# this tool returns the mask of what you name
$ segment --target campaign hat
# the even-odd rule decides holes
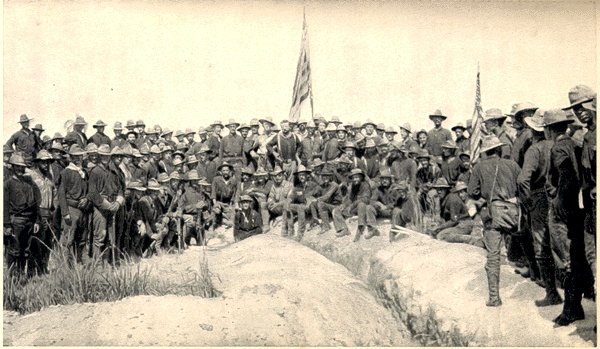
[[[86,154],[86,150],[85,152],[78,144],[74,144],[70,147],[69,152],[69,154],[72,155],[82,155]]]
[[[94,128],[100,127],[104,127],[109,126],[101,120],[99,120],[93,125],[91,126]]]
[[[576,106],[585,103],[592,101],[596,93],[587,85],[577,85],[570,90],[568,94],[570,105],[562,110],[566,110],[571,109]]]
[[[429,115],[430,120],[433,120],[433,117],[439,117],[443,119],[441,120],[446,120],[447,118],[447,116],[446,116],[442,113],[440,109],[436,109],[434,113]]]
[[[19,123],[29,122],[35,119],[32,118],[27,118],[29,117],[25,114],[22,114],[18,122]]]

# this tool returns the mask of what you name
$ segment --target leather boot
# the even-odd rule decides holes
[[[355,236],[353,242],[357,242],[361,239],[360,238],[364,231],[365,227],[363,226],[359,226],[358,228]]]
[[[380,236],[380,233],[378,229],[372,226],[369,226],[368,228],[368,232],[365,236],[364,238],[367,240],[370,239],[375,236]]]
[[[581,299],[582,297],[581,292],[577,290],[577,280],[573,277],[572,273],[568,272],[565,278],[565,299],[563,309],[560,315],[553,320],[558,326],[566,326],[575,321],[585,319],[585,315],[581,303]],[[579,296],[577,296],[577,292],[580,292]]]
[[[331,228],[330,224],[328,223],[323,222],[320,226],[320,232],[319,230],[318,235],[321,235],[329,231]]]
[[[501,306],[502,302],[499,295],[499,274],[490,271],[486,271],[488,280],[489,298],[488,303],[487,301],[486,306],[490,307],[494,307]]]
[[[555,272],[554,264],[552,260],[546,259],[538,259],[538,263],[540,270],[541,276],[545,286],[546,294],[545,298],[541,300],[536,300],[534,304],[538,307],[542,307],[560,304],[564,301],[558,293],[556,289]]]
[[[337,232],[335,236],[338,238],[343,237],[349,235],[351,235],[348,229],[346,227],[345,229],[339,232]]]

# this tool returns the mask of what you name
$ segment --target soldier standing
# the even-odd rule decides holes
[[[4,198],[4,216],[3,220],[4,230],[4,241],[6,257],[6,265],[15,269],[8,269],[17,274],[30,273],[30,269],[27,268],[27,261],[31,258],[28,249],[31,237],[37,235],[40,229],[39,222],[39,195],[36,191],[35,185],[29,177],[25,176],[26,165],[24,159],[18,152],[11,156],[9,162],[12,166],[12,175],[4,184],[3,192]]]
[[[69,152],[71,161],[61,174],[61,180],[58,190],[58,199],[62,215],[62,233],[60,239],[60,244],[73,251],[77,262],[81,262],[84,249],[86,246],[89,232],[86,231],[88,210],[90,206],[87,196],[88,192],[87,174],[82,167],[83,157],[85,153],[78,145],[73,145]]]
[[[489,299],[486,305],[491,307],[500,306],[502,302],[499,293],[500,269],[500,251],[504,235],[516,232],[518,228],[518,222],[519,210],[517,202],[517,178],[521,170],[514,161],[500,157],[501,149],[504,145],[497,137],[492,135],[483,139],[481,147],[481,152],[486,154],[486,157],[476,164],[473,170],[468,187],[468,194],[475,200],[485,201],[487,204],[482,215],[484,227],[483,237],[485,246],[488,251],[487,262],[485,267],[488,279]]]
[[[15,151],[20,152],[22,157],[27,164],[31,164],[34,154],[36,150],[36,136],[33,131],[29,128],[30,122],[34,119],[30,119],[24,114],[20,116],[19,124],[20,122],[22,129],[13,134],[6,144],[10,148],[14,148]]]
[[[123,155],[120,148],[114,148],[112,153],[107,145],[103,145],[99,147],[98,153],[100,157],[100,163],[94,167],[90,174],[88,190],[89,199],[93,204],[93,224],[94,228],[93,235],[93,253],[94,257],[99,258],[104,251],[106,245],[107,235],[111,250],[111,256],[105,256],[105,258],[110,257],[114,263],[113,257],[117,246],[117,225],[115,221],[118,210],[125,205],[124,193],[125,189],[125,181],[122,173],[118,167],[122,161]]]

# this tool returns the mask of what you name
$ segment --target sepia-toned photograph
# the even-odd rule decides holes
[[[3,346],[385,347],[458,346],[511,347],[597,347],[596,266],[596,135],[598,11],[596,2],[505,1],[224,1],[6,0],[3,4]]]

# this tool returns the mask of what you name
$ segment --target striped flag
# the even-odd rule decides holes
[[[483,110],[481,104],[480,82],[480,78],[479,65],[478,68],[476,83],[476,88],[475,105],[473,114],[472,119],[472,133],[470,136],[471,163],[474,163],[479,157],[480,153],[480,149],[482,134],[483,114]]]
[[[304,15],[301,46],[300,55],[297,67],[297,71],[293,91],[292,105],[290,109],[289,120],[294,122],[298,120],[303,113],[307,118],[312,120],[313,114],[313,106],[312,85],[309,52],[309,45],[306,19]]]

